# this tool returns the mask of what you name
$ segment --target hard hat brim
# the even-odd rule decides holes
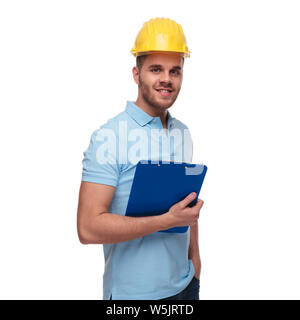
[[[158,53],[163,54],[178,54],[184,57],[190,57],[190,53],[192,52],[184,52],[174,51],[156,50],[154,51],[147,51],[137,52],[131,51],[131,52],[135,57],[140,56],[152,54]]]

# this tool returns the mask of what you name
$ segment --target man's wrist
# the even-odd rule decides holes
[[[171,218],[168,211],[167,213],[165,213],[159,216],[161,218],[163,229],[166,229],[174,227],[174,225],[172,221],[172,216]]]

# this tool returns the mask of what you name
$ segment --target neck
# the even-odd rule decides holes
[[[156,108],[150,105],[143,100],[139,98],[138,98],[135,103],[135,104],[145,112],[151,116],[154,117],[160,117],[163,127],[166,128],[167,126],[167,115],[168,111],[163,109],[163,110]]]

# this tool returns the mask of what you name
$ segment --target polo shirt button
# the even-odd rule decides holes
[[[156,121],[156,119],[153,119],[154,124]]]

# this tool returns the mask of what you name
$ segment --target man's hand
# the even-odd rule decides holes
[[[195,254],[192,258],[193,265],[195,270],[195,276],[198,280],[200,279],[201,267],[201,261],[200,256],[199,254]]]
[[[186,198],[179,202],[173,205],[166,214],[166,215],[170,220],[172,225],[175,226],[185,226],[190,225],[188,226],[194,225],[198,221],[200,209],[202,208],[204,202],[200,199],[197,199],[197,203],[192,207],[188,207],[189,204],[194,200],[197,195],[195,192],[191,192]]]

